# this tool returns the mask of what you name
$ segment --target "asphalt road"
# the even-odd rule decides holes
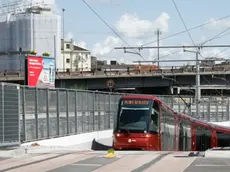
[[[229,159],[223,158],[198,158],[183,172],[229,172],[230,170],[230,156]]]

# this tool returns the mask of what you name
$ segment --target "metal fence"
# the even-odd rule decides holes
[[[1,147],[6,146],[11,146],[20,144],[19,115],[19,106],[20,88],[18,85],[14,84],[4,83],[0,83],[0,145]]]
[[[81,91],[62,89],[49,89],[31,88],[23,86],[21,89],[21,121],[22,141],[29,141],[50,138],[75,134],[108,129],[112,128],[114,123],[113,119],[116,112],[119,98],[124,94],[114,93],[95,92],[85,91]]]
[[[230,98],[226,96],[219,97],[215,96],[204,96],[201,98],[200,105],[200,112],[199,116],[196,116],[196,109],[195,98],[193,97],[186,96],[182,96],[183,100],[177,96],[156,96],[159,98],[164,102],[174,109],[174,111],[184,113],[189,115],[195,118],[210,122],[214,122],[229,121],[230,117],[230,110],[229,112],[230,106]],[[192,105],[188,108],[183,101],[184,100],[188,105],[190,104]]]
[[[62,89],[47,89],[33,88],[22,86],[21,89],[21,124],[22,141],[29,141],[57,137],[75,134],[108,129],[113,128],[114,116],[116,113],[119,98],[125,94],[103,92],[81,91]],[[157,96],[163,101],[173,108],[176,112],[182,112],[190,115],[196,118],[208,121],[222,121],[229,120],[229,98],[225,97],[220,98],[216,97],[202,97],[201,102],[201,111],[199,116],[195,116],[195,105],[193,97],[184,96],[183,98],[187,103],[191,103],[191,107],[187,108],[182,100],[177,96]]]
[[[50,89],[32,88],[24,86],[20,86],[15,84],[2,83],[0,86],[0,146],[16,144],[22,142],[44,139],[95,131],[109,129],[113,128],[115,114],[116,114],[119,97],[125,94],[98,92],[61,89]],[[173,108],[176,112],[183,112],[197,118],[209,121],[224,121],[229,120],[229,97],[213,97],[209,96],[201,98],[201,111],[199,116],[195,116],[195,102],[193,97],[183,96],[184,100],[188,103],[191,103],[191,108],[187,108],[182,100],[177,96],[156,96]]]

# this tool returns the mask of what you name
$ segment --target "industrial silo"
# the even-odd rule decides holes
[[[58,58],[61,52],[61,19],[60,15],[55,14],[51,8],[51,7],[43,5],[35,5],[33,6],[24,7],[21,11],[17,12],[13,12],[4,16],[0,20],[0,50],[1,52],[5,51],[10,53],[9,54],[0,56],[0,70],[19,70],[24,67],[24,55],[14,54],[13,56],[10,52],[18,51],[21,46],[22,51],[35,50],[39,53],[37,54],[40,55],[44,52],[49,52],[52,56],[56,56],[57,66],[58,69]]]

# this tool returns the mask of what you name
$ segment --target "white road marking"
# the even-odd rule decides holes
[[[198,164],[194,166],[205,167],[213,167],[217,166],[215,167],[222,166],[226,166],[227,167],[229,165],[224,165],[218,164],[220,165],[216,164]]]

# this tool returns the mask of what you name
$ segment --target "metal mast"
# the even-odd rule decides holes
[[[160,29],[157,29],[156,33],[157,37],[157,45],[159,48],[160,44],[159,46],[160,40],[160,38],[159,40],[161,32]],[[157,52],[158,66],[159,68],[160,66],[160,61],[159,63],[160,57],[160,52],[158,47]]]
[[[196,95],[195,94],[196,99],[195,97],[196,107],[196,117],[198,117],[200,113],[200,105],[201,95],[200,80],[200,68],[199,59],[198,57],[200,52],[200,48],[198,48],[198,51],[184,50],[184,52],[188,52],[195,53],[196,55],[196,86],[195,91],[196,89],[195,93]]]

